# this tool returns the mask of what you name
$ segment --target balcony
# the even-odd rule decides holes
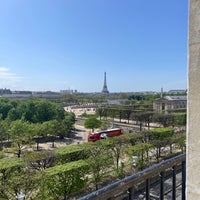
[[[171,199],[175,200],[180,199],[185,200],[185,196],[186,164],[186,154],[182,154],[177,156],[161,162],[132,175],[114,183],[89,194],[83,197],[79,198],[79,200],[91,200],[89,199],[98,200],[135,200],[144,199],[148,200],[153,199],[157,199],[161,200],[166,199]]]

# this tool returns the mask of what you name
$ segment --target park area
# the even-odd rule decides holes
[[[111,114],[105,118],[102,113],[99,116],[100,111],[96,110],[95,115],[90,113],[91,109],[83,110],[83,114],[79,111],[77,115],[71,110],[66,111],[57,104],[47,100],[36,100],[18,101],[1,99],[0,107],[2,114],[0,122],[1,141],[0,162],[0,199],[4,200],[14,200],[18,194],[25,194],[27,200],[39,199],[43,200],[72,199],[76,199],[82,196],[139,171],[154,164],[185,151],[185,135],[184,131],[178,132],[175,127],[170,126],[166,127],[160,126],[156,128],[152,126],[153,122],[148,126],[140,123],[141,116],[137,118],[126,119],[125,115],[120,118],[116,115],[114,120],[112,109],[116,112],[116,108],[108,108]],[[123,129],[123,135],[94,142],[87,142],[88,133],[93,129],[98,130],[110,125],[119,126]],[[127,109],[122,111],[126,113]]]

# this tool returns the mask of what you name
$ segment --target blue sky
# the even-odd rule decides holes
[[[80,92],[101,92],[103,85],[104,72],[106,71],[107,75],[107,84],[110,92],[160,91],[161,86],[166,91],[173,89],[186,89],[187,85],[187,51],[188,17],[188,4],[187,0],[79,0],[0,0],[0,88],[10,88],[11,90],[58,91],[65,89],[76,89]]]

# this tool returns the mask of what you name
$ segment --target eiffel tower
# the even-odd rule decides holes
[[[106,76],[106,72],[104,72],[104,83],[102,91],[103,94],[109,94],[108,87],[107,89]]]

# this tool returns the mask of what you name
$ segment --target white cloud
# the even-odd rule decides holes
[[[19,76],[11,71],[9,68],[5,67],[0,67],[0,88],[7,88],[11,89],[16,88],[18,87],[20,82],[22,81],[23,77]]]
[[[0,72],[4,72],[9,71],[9,68],[4,67],[0,67]]]

